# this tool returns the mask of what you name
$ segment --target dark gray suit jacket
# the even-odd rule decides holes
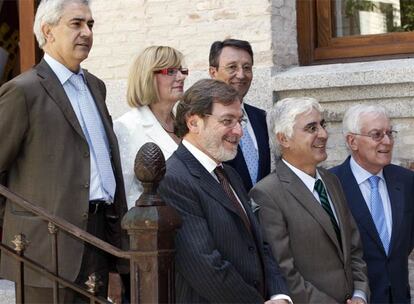
[[[0,175],[2,182],[12,191],[56,215],[85,230],[88,219],[90,169],[89,147],[73,109],[59,80],[44,59],[37,66],[0,87]],[[4,220],[3,235],[3,242],[9,245],[16,234],[23,232],[31,243],[25,254],[30,258],[52,269],[51,244],[46,223],[38,217],[7,201]],[[108,228],[107,241],[120,247],[120,221],[126,210],[126,205],[117,140],[112,129],[112,121],[105,104],[105,86],[102,81],[86,71],[85,76],[101,117],[108,138],[116,181],[115,203],[108,212],[111,216]],[[59,274],[73,282],[79,273],[84,247],[84,243],[60,231],[58,235],[59,251]],[[7,279],[16,280],[17,266],[7,255],[3,255],[1,261],[1,275]],[[50,286],[50,281],[26,267],[25,273],[26,285],[45,287]]]
[[[218,182],[214,178],[185,147],[181,144],[167,162],[167,172],[159,187],[159,194],[164,201],[178,210],[184,222],[176,237],[176,299],[178,303],[262,303],[271,295],[283,293],[288,293],[285,283],[269,250],[264,247],[262,238],[258,224],[251,210],[247,195],[240,178],[232,168],[226,165],[224,167],[232,186],[243,204],[252,225],[253,236],[247,229]]]
[[[342,247],[339,243],[329,217],[320,204],[296,174],[279,159],[276,163],[276,169],[261,181],[249,193],[256,203],[260,205],[259,218],[264,230],[265,239],[269,243],[287,281],[294,303],[345,303],[346,299],[351,297],[355,289],[359,289],[369,295],[368,282],[366,271],[366,265],[362,258],[362,250],[358,229],[347,207],[345,197],[338,179],[332,174],[322,168],[318,168],[333,204],[339,223],[342,241]]]

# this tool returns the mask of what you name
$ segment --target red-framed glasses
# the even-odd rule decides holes
[[[165,68],[154,72],[154,73],[166,75],[170,76],[174,76],[177,75],[178,71],[180,71],[180,73],[184,75],[188,75],[189,73],[189,69],[187,68],[179,68],[173,67],[175,68]]]

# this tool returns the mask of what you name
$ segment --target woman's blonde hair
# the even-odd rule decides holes
[[[142,51],[135,60],[130,69],[127,87],[127,101],[130,107],[138,107],[151,104],[155,102],[159,101],[159,97],[156,79],[154,72],[164,68],[175,67],[181,67],[183,59],[183,54],[174,48],[166,46],[150,46]]]

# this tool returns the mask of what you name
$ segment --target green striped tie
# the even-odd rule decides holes
[[[336,220],[332,209],[330,205],[327,193],[322,181],[319,179],[315,182],[314,189],[318,192],[319,196],[320,202],[323,208],[327,213],[329,216],[338,239],[339,243],[342,249],[342,245],[340,231],[338,224]]]

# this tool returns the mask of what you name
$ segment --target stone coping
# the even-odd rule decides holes
[[[302,90],[341,87],[376,85],[414,82],[414,58],[410,59],[397,59],[376,61],[352,63],[332,64],[309,66],[297,66],[281,72],[276,72],[272,78],[272,87],[274,91]]]

